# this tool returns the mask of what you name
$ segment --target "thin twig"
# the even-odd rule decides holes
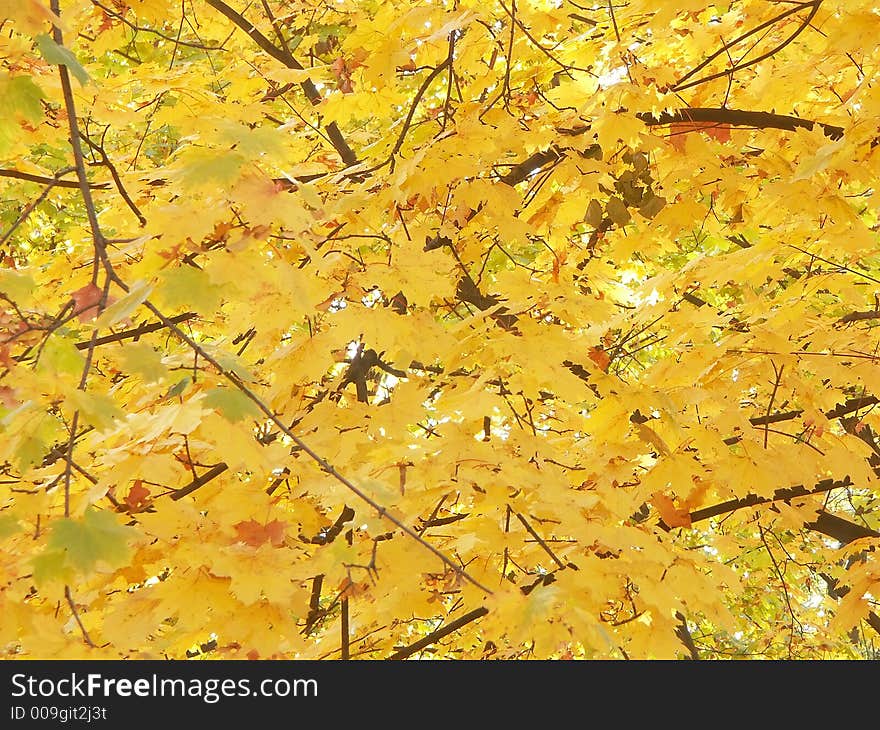
[[[4,245],[9,239],[16,229],[28,218],[33,211],[49,194],[53,187],[59,186],[63,181],[59,179],[75,169],[74,167],[67,167],[55,173],[54,179],[50,179],[46,186],[39,196],[24,208],[17,219],[5,233],[0,238],[0,246]]]
[[[65,585],[65,597],[75,620],[78,625],[82,635],[84,643],[91,648],[96,648],[81,620],[73,598],[71,592],[69,585]]]
[[[549,547],[545,541],[540,537],[526,520],[520,512],[514,512],[516,517],[529,533],[536,541],[554,561],[560,569],[564,569],[566,566]]]

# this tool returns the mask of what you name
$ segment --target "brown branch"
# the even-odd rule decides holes
[[[880,402],[875,396],[866,396],[850,399],[823,414],[827,419],[833,420],[847,415],[862,408],[874,405]],[[753,417],[748,420],[754,426],[759,426],[791,420],[801,415],[804,410],[799,409],[763,416]],[[741,441],[743,436],[734,436],[724,439],[725,444],[732,445]]]
[[[849,313],[841,317],[838,321],[840,323],[847,323],[875,319],[880,319],[880,311],[874,310],[869,311],[858,311]]]
[[[690,71],[671,87],[670,91],[681,91],[726,75],[730,76],[737,71],[756,64],[776,54],[792,42],[808,27],[813,18],[817,13],[822,0],[813,0],[813,2],[797,4],[792,8],[781,13],[775,17],[751,29],[742,35],[727,43]],[[807,7],[812,7],[811,11],[796,30],[785,40],[770,50],[744,63],[735,64],[730,68],[716,73],[701,77],[685,85],[684,82],[721,55],[728,53],[730,49],[749,37],[791,15],[801,11]]]
[[[324,574],[317,574],[312,580],[312,586],[309,603],[309,612],[306,619],[305,626],[301,632],[304,636],[310,634],[314,626],[324,613],[320,606],[320,599],[324,578]]]
[[[101,10],[108,16],[118,20],[136,32],[143,32],[153,34],[163,39],[171,41],[178,45],[189,47],[204,51],[214,51],[225,50],[222,45],[216,46],[212,46],[179,39],[165,34],[160,31],[148,27],[140,26],[126,19],[122,13],[119,13],[104,5],[96,0],[90,0],[93,5]]]
[[[349,598],[343,598],[341,602],[340,618],[341,644],[341,660],[347,660],[351,659],[350,648],[349,607]]]
[[[69,585],[65,585],[64,593],[69,607],[82,635],[84,643],[91,648],[96,648],[82,622],[75,604]]]
[[[880,537],[880,533],[864,526],[854,523],[832,514],[822,511],[814,522],[808,523],[804,526],[828,536],[843,544],[848,544],[854,540],[869,537]]]
[[[105,307],[111,282],[111,267],[106,251],[106,243],[98,222],[95,207],[86,173],[85,162],[79,136],[80,135],[71,81],[67,66],[63,64],[58,64],[59,77],[70,136],[70,142],[80,193],[86,212],[93,240],[93,258],[91,284],[96,284],[99,271],[99,259],[105,266],[107,274],[97,306],[99,314]],[[73,414],[70,426],[70,434],[66,449],[65,464],[63,475],[64,493],[64,516],[70,517],[70,492],[72,472],[73,454],[80,412],[76,409]],[[85,392],[89,373],[91,369],[97,335],[97,329],[92,334],[86,353],[78,386],[79,391]],[[54,25],[52,31],[53,41],[61,47],[64,42],[62,30],[58,25]],[[60,16],[60,0],[51,0],[50,7],[55,15]],[[71,607],[75,614],[75,607],[70,599]]]
[[[16,220],[4,234],[0,238],[0,246],[4,245],[15,231],[30,215],[36,207],[42,203],[52,190],[52,188],[60,185],[62,177],[75,169],[74,167],[67,167],[55,173],[55,176],[49,181],[44,189],[37,198],[29,203],[21,212]]]
[[[848,476],[841,480],[826,479],[819,482],[811,489],[807,489],[802,485],[776,490],[772,497],[762,497],[754,494],[750,494],[743,498],[731,500],[689,513],[691,524],[744,508],[780,501],[786,501],[796,498],[818,494],[830,491],[834,489],[852,486],[852,483]],[[661,528],[670,529],[661,521]]]
[[[392,159],[401,148],[404,142],[407,133],[411,125],[413,117],[422,97],[434,79],[438,76],[448,67],[452,64],[452,51],[437,67],[436,66],[425,79],[417,91],[415,96],[412,102],[407,116],[404,121],[402,129],[389,156]]]
[[[242,394],[246,397],[283,433],[294,443],[299,450],[315,463],[326,473],[345,487],[362,501],[375,510],[380,518],[387,520],[437,558],[459,578],[467,581],[473,585],[491,595],[492,591],[474,578],[450,557],[427,541],[399,518],[390,513],[387,509],[335,468],[323,457],[292,431],[260,397],[233,372],[222,364],[202,346],[169,320],[151,301],[145,300],[142,304],[169,327],[176,337],[201,358],[211,365]],[[121,287],[127,289],[126,283],[113,272],[114,281]]]
[[[0,169],[0,177],[6,177],[16,179],[64,188],[75,189],[80,189],[80,183],[76,181],[61,180],[56,178],[43,176],[11,169]],[[110,187],[109,183],[87,183],[91,189],[107,189]]]
[[[290,53],[274,44],[243,16],[221,0],[206,0],[207,4],[222,14],[242,30],[265,52],[289,68],[296,70],[304,70],[304,68]],[[325,127],[327,134],[333,146],[339,154],[347,168],[358,163],[357,156],[341,133],[336,123],[332,122]],[[308,99],[313,105],[319,104],[322,100],[321,94],[309,78],[299,84]]]
[[[804,412],[801,410],[791,410],[793,411],[780,412],[763,416],[749,418],[749,422],[754,426],[766,425],[794,419]]]
[[[514,512],[515,515],[528,532],[553,560],[557,564],[560,569],[564,569],[566,566],[555,554],[549,547],[546,542],[542,539],[526,520],[520,512]]]
[[[773,497],[761,497],[751,494],[744,498],[732,500],[689,513],[691,524],[735,511],[742,508],[767,504],[778,501],[788,501],[795,498],[809,496],[830,491],[834,489],[853,486],[848,476],[841,480],[826,479],[819,482],[810,491],[801,485],[785,489],[776,490]],[[826,535],[844,544],[866,537],[880,537],[880,532],[849,521],[822,510],[814,522],[805,523],[805,527]],[[657,525],[668,532],[670,528],[661,520]]]
[[[470,513],[463,513],[459,514],[455,514],[441,518],[437,517],[430,519],[423,523],[422,530],[432,527],[442,526],[455,523],[468,517]]]
[[[844,133],[844,128],[797,117],[766,112],[729,109],[725,108],[686,108],[670,112],[663,112],[656,116],[646,112],[640,112],[635,115],[648,126],[657,126],[675,123],[696,122],[735,126],[743,126],[764,129],[770,128],[791,131],[801,128],[810,130],[817,125],[826,136],[833,140],[841,139]]]
[[[685,108],[670,112],[663,112],[657,115],[649,112],[639,112],[634,115],[649,127],[691,122],[750,127],[760,129],[776,129],[791,131],[801,128],[809,130],[818,125],[825,135],[834,140],[840,139],[844,133],[843,128],[797,117],[758,111],[739,110],[724,108]],[[558,160],[563,154],[557,147],[548,150],[537,152],[521,162],[514,165],[508,173],[500,178],[502,182],[512,186],[521,182],[548,163]],[[578,136],[591,131],[589,126],[557,131],[568,136]]]
[[[227,470],[228,468],[227,464],[221,462],[210,469],[187,485],[175,491],[171,495],[171,499],[176,501],[190,494],[208,483]]]
[[[395,652],[386,659],[390,660],[402,660],[436,642],[466,625],[488,614],[489,610],[483,606],[464,615],[443,627],[427,635],[414,643],[402,648]]]
[[[157,323],[144,324],[132,329],[96,338],[94,342],[94,346],[98,346],[127,339],[137,338],[143,335],[163,329],[168,326],[162,322],[156,322]],[[191,319],[198,316],[192,312],[188,312],[168,318],[168,321],[177,324]],[[80,350],[86,349],[93,344],[91,341],[75,343],[75,347]]]

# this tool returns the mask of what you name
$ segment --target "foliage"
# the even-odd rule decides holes
[[[0,648],[6,657],[473,658],[872,657],[874,652],[880,411],[876,394],[879,296],[877,9],[863,0],[575,3],[571,0],[262,0],[258,3],[206,0],[3,0],[0,46],[0,482]]]

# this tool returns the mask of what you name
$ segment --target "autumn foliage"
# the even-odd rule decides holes
[[[873,658],[877,632],[880,442],[878,331],[880,316],[878,11],[865,0],[768,1],[370,0],[0,0],[0,654],[5,657],[178,658]]]

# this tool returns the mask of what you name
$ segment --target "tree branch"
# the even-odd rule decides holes
[[[402,660],[436,642],[466,625],[488,614],[488,609],[484,607],[480,607],[460,617],[454,621],[439,629],[427,635],[421,639],[395,652],[386,659],[390,660]]]
[[[290,54],[286,50],[275,45],[251,23],[222,0],[206,0],[207,4],[222,14],[242,30],[265,52],[289,68],[296,70],[304,70],[303,66]],[[357,156],[343,136],[334,121],[325,127],[328,136],[333,146],[339,154],[347,168],[358,163]],[[313,105],[319,104],[322,100],[321,94],[309,78],[299,84],[306,96]]]
[[[166,328],[166,324],[162,322],[155,322],[157,323],[144,324],[132,329],[96,338],[93,343],[95,347],[106,344],[132,338],[137,338],[143,335]],[[177,324],[194,318],[198,315],[192,312],[188,312],[168,318],[168,321]],[[91,340],[76,343],[75,347],[80,350],[86,349],[93,344]]]
[[[0,169],[0,177],[6,177],[16,179],[64,188],[75,189],[80,189],[80,183],[76,181],[63,180],[52,177],[48,177],[20,171],[12,169]],[[87,183],[90,188],[104,190],[110,187],[109,183]],[[72,168],[64,173],[71,171],[76,168]]]
[[[677,611],[675,615],[679,622],[675,630],[675,634],[687,649],[691,660],[700,660],[699,652],[696,647],[691,634],[687,626],[687,622],[685,617],[681,612]]]
[[[772,497],[761,497],[754,494],[750,494],[743,498],[731,500],[698,510],[690,513],[691,524],[748,507],[771,503],[777,501],[787,501],[799,497],[809,496],[830,491],[834,489],[852,486],[851,480],[847,477],[841,480],[826,479],[819,482],[811,489],[807,489],[802,485],[776,490]],[[661,528],[668,530],[669,528],[661,521]]]
[[[670,112],[663,112],[657,115],[647,112],[637,112],[635,116],[649,127],[691,122],[750,127],[761,129],[777,129],[791,131],[801,128],[810,130],[817,124],[825,135],[834,140],[841,139],[844,133],[843,128],[797,117],[758,111],[739,110],[723,108],[685,108]],[[557,147],[534,154],[516,165],[505,175],[501,177],[501,181],[512,186],[524,180],[537,170],[561,157],[563,153]],[[586,126],[565,130],[558,130],[567,136],[578,136],[589,132],[591,127]]]
[[[211,481],[228,469],[227,464],[221,462],[213,467],[184,487],[177,490],[171,494],[171,499],[176,501],[190,494]]]
[[[723,46],[690,71],[671,87],[670,91],[681,91],[726,75],[730,76],[737,71],[756,64],[774,55],[787,46],[808,27],[813,18],[817,13],[822,0],[812,0],[812,2],[795,4],[795,6],[781,13],[775,17],[751,29]],[[686,84],[684,82],[721,55],[728,54],[730,49],[749,37],[791,15],[799,12],[807,7],[811,7],[811,11],[794,32],[783,41],[771,49],[748,61],[733,63],[732,67],[716,73],[700,77]]]

